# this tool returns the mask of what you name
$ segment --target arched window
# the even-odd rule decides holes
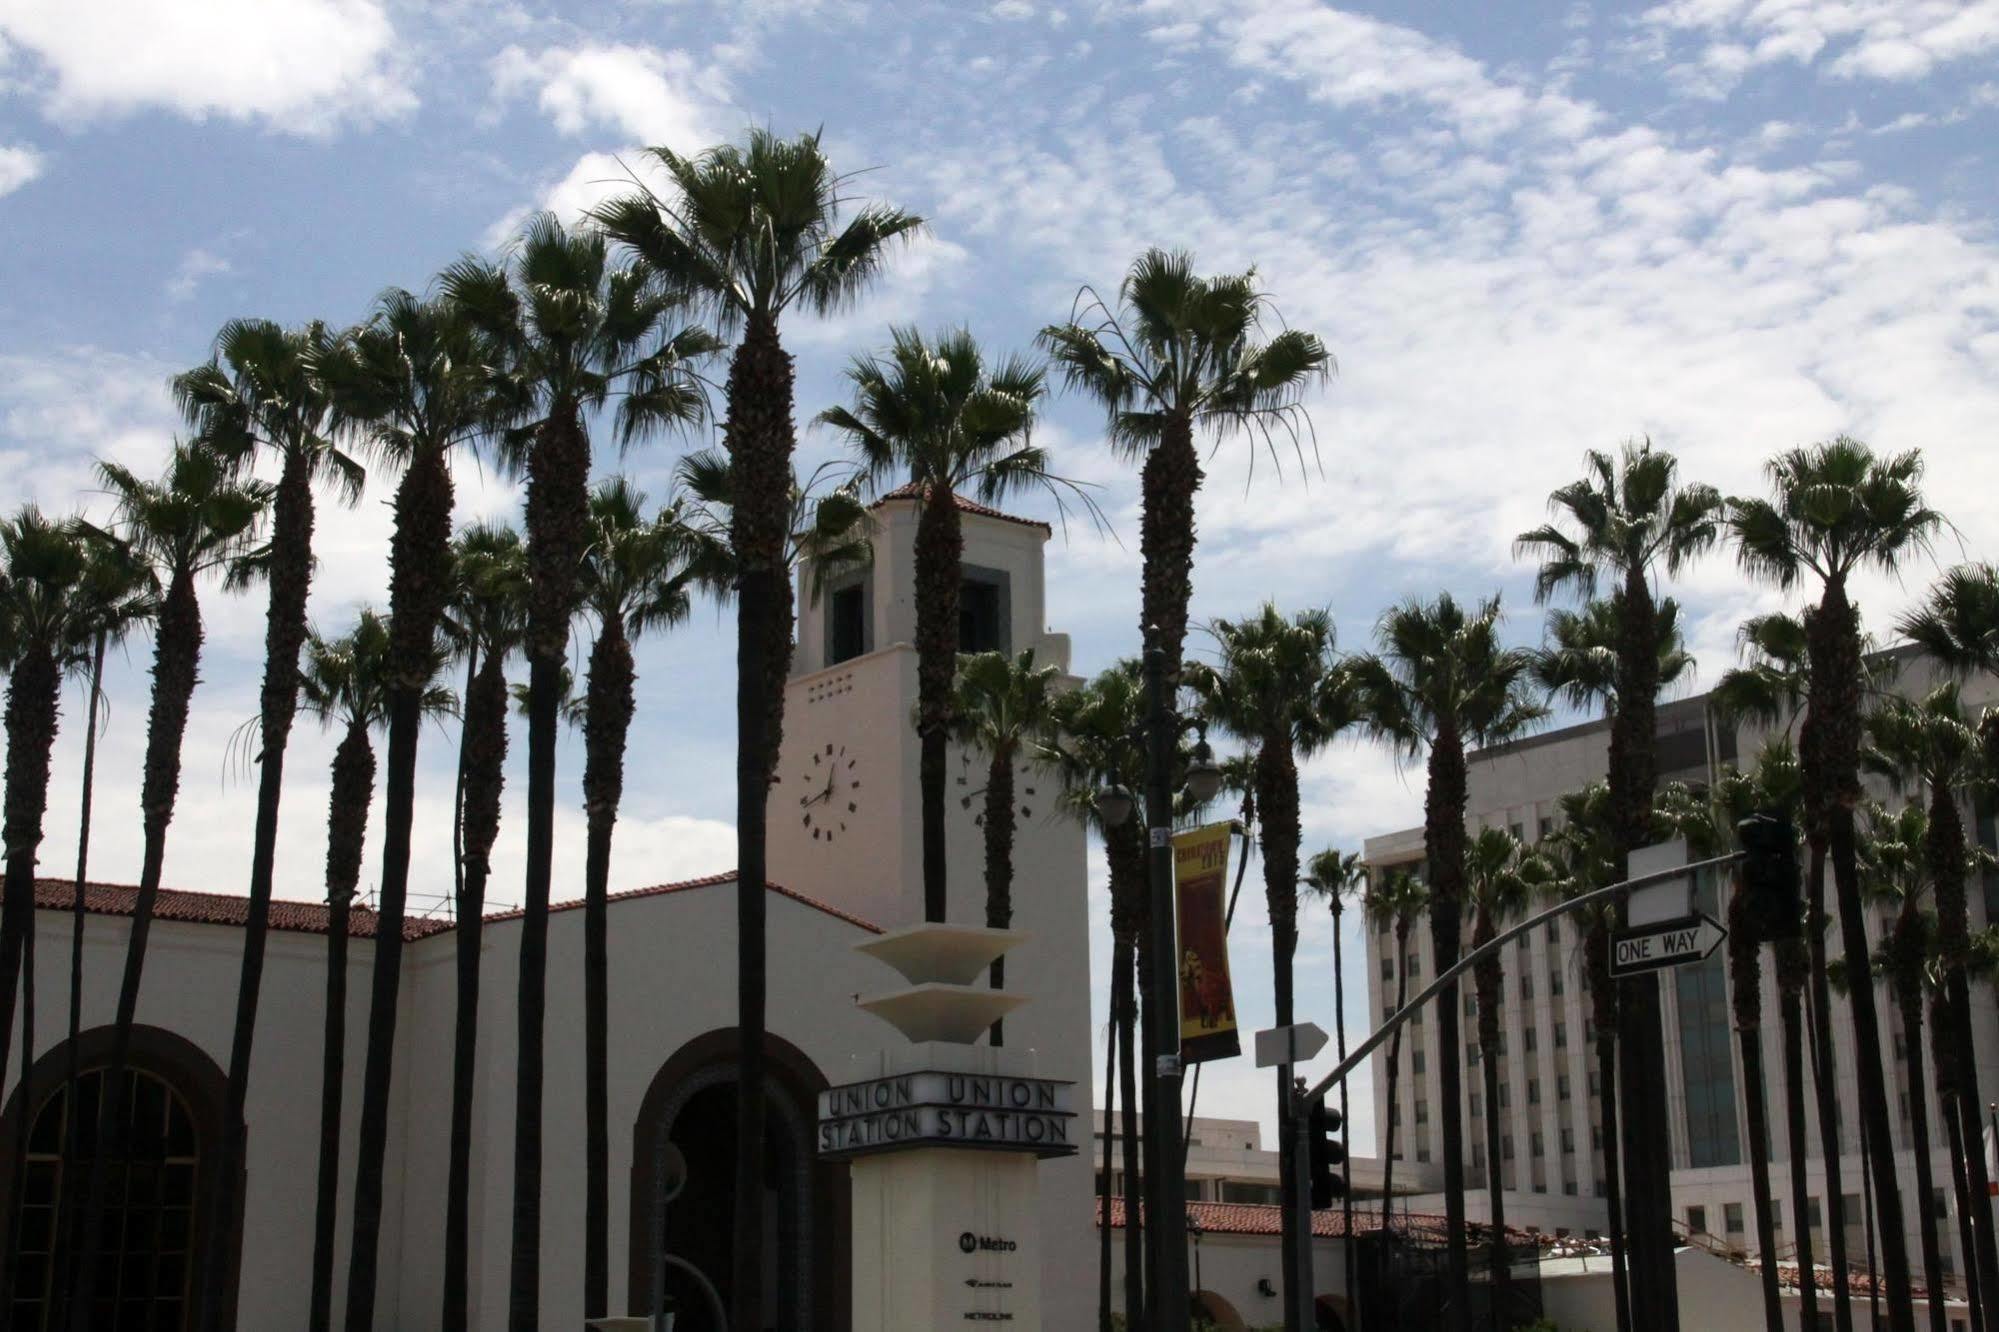
[[[79,1076],[73,1090],[67,1085],[68,1049],[54,1050],[36,1062],[24,1104],[31,1108],[24,1175],[14,1180],[14,1152],[24,1100],[17,1090],[0,1122],[0,1141],[9,1146],[0,1169],[0,1234],[4,1236],[9,1328],[32,1332],[58,1327],[83,1226],[93,1165],[102,1170],[102,1211],[90,1282],[93,1332],[181,1332],[192,1325],[191,1307],[202,1267],[216,1189],[222,1076],[205,1055],[169,1033],[143,1027],[134,1032],[133,1053],[124,1072],[124,1123],[113,1133],[101,1122],[108,1090],[108,1031],[87,1032],[79,1041]],[[228,1229],[232,1255],[237,1232]]]

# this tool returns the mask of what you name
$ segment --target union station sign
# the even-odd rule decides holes
[[[837,1158],[923,1146],[940,1146],[1025,1152],[1041,1157],[1069,1156],[1079,1149],[1071,1134],[1075,1113],[1070,1106],[1071,1082],[1001,1075],[920,1071],[829,1088],[819,1095],[819,1152],[822,1157]]]

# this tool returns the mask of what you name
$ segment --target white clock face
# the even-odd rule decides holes
[[[956,779],[956,786],[967,789],[960,802],[961,807],[969,811],[978,808],[974,818],[974,826],[984,826],[984,801],[987,787],[984,782],[986,769],[982,763],[975,768],[973,756],[967,753],[960,755],[961,772]],[[1015,814],[1021,824],[1031,820],[1038,802],[1035,781],[1030,772],[1023,780],[1017,780],[1015,792],[1016,805]],[[979,786],[973,787],[974,777],[979,778]]]
[[[829,845],[850,831],[850,822],[857,814],[861,784],[858,774],[858,755],[849,753],[845,745],[828,742],[821,748],[815,748],[808,764],[797,775],[794,784],[802,827],[809,831],[812,839]]]

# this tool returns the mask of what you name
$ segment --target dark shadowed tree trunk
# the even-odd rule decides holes
[[[1632,1325],[1628,1263],[1627,1233],[1624,1222],[1622,1165],[1617,1078],[1617,991],[1609,973],[1610,928],[1608,915],[1599,915],[1584,939],[1585,963],[1591,1000],[1605,1174],[1604,1182],[1612,1257],[1613,1289],[1620,1332],[1627,1332]]]
[[[432,446],[414,452],[396,491],[390,558],[389,678],[382,870],[362,1092],[346,1323],[350,1332],[371,1332],[376,1295],[383,1189],[398,1012],[419,740],[424,718],[423,700],[437,667],[436,635],[449,593],[453,485],[444,448]]]
[[[1128,1325],[1136,1324],[1146,1307],[1146,1267],[1141,1182],[1140,1104],[1137,1071],[1138,1020],[1137,981],[1142,974],[1139,945],[1144,936],[1144,850],[1140,834],[1130,822],[1122,827],[1103,830],[1111,872],[1114,948],[1112,1014],[1117,1031],[1125,1235],[1125,1306]]]
[[[948,910],[945,811],[947,748],[954,674],[959,643],[959,607],[963,544],[960,514],[950,488],[932,484],[922,497],[915,540],[918,673],[917,729],[919,736],[919,778],[925,920],[944,921]]]
[[[1910,1144],[1915,1160],[1919,1237],[1926,1288],[1932,1293],[1927,1302],[1931,1332],[1949,1332],[1944,1301],[1937,1293],[1945,1289],[1933,1200],[1937,1195],[1933,1181],[1924,1068],[1922,988],[1922,959],[1919,953],[1914,959],[1897,958],[1896,974],[1891,978],[1902,1020],[1904,1046],[1908,1065],[1908,1093],[1910,1116]],[[1914,960],[1914,968],[1904,965],[1906,960]],[[1892,1147],[1885,1144],[1883,1149],[1892,1154]]]
[[[982,824],[985,861],[987,927],[998,929],[1010,928],[1012,918],[1012,854],[1015,837],[1014,814],[1015,785],[1012,754],[996,755],[988,765]],[[1004,956],[992,961],[989,976],[993,989],[1004,989]],[[990,1030],[989,1043],[996,1048],[1003,1045],[1003,1022],[996,1019]]]
[[[1467,778],[1461,736],[1441,717],[1429,754],[1425,820],[1425,843],[1431,869],[1431,935],[1436,968],[1440,975],[1456,964],[1459,956],[1461,912],[1465,896],[1465,871]],[[1447,1327],[1462,1332],[1469,1326],[1469,1272],[1464,1195],[1463,1107],[1460,1072],[1463,1052],[1458,1028],[1462,1002],[1454,982],[1439,993],[1437,1015],[1440,1107],[1447,1231]]]
[[[1385,1129],[1382,1162],[1383,1169],[1382,1230],[1384,1234],[1392,1229],[1393,1209],[1392,1185],[1396,1156],[1395,1145],[1399,1114],[1398,1090],[1401,1068],[1401,1044],[1405,1024],[1390,1034],[1387,1067],[1387,1124]],[[1395,1008],[1398,1013],[1407,1001],[1407,945],[1410,927],[1407,917],[1398,915],[1395,925],[1397,987]]]
[[[1807,843],[1809,856],[1806,935],[1809,949],[1810,981],[1807,1023],[1822,1154],[1824,1189],[1823,1211],[1829,1258],[1835,1332],[1852,1332],[1851,1297],[1848,1280],[1849,1264],[1846,1249],[1842,1158],[1835,1064],[1830,1024],[1831,1000],[1824,939],[1829,920],[1824,910],[1826,866],[1824,837],[1807,827]],[[1813,723],[1808,714],[1800,728],[1801,758],[1809,743]]]
[[[1801,1325],[1807,1329],[1817,1325],[1817,1280],[1809,1219],[1808,1149],[1804,1063],[1803,1000],[1810,963],[1807,948],[1799,939],[1781,940],[1775,946],[1782,1030],[1786,1117],[1786,1147],[1790,1170],[1792,1225],[1799,1274]]]
[[[1502,1319],[1509,1287],[1510,1269],[1505,1228],[1503,1173],[1499,1107],[1498,1060],[1500,1036],[1499,1006],[1503,981],[1502,964],[1496,953],[1475,964],[1474,975],[1483,1096],[1486,1172],[1490,1211],[1489,1240],[1492,1289],[1491,1326],[1498,1332],[1507,1325]],[[1489,912],[1478,912],[1471,941],[1474,951],[1496,937],[1496,923]]]
[[[608,885],[613,834],[623,788],[623,760],[634,707],[634,667],[631,646],[622,621],[608,616],[593,643],[588,672],[585,732],[586,758],[583,782],[587,825],[584,941],[586,1117],[586,1211],[585,1316],[598,1318],[608,1314],[609,1289],[608,978]]]
[[[1771,1153],[1761,1052],[1761,993],[1760,940],[1747,914],[1748,894],[1739,888],[1731,895],[1728,907],[1732,1004],[1743,1075],[1743,1092],[1749,1135],[1749,1158],[1766,1326],[1769,1332],[1783,1332],[1782,1303],[1776,1260],[1775,1233],[1769,1167]]]
[[[366,718],[351,721],[334,755],[329,807],[326,870],[329,909],[319,1149],[309,1323],[310,1332],[324,1332],[331,1324],[345,1054],[348,950],[350,908],[358,886],[376,767]]]
[[[463,725],[464,811],[463,815],[464,887],[456,906],[455,953],[456,1003],[455,1008],[443,1306],[443,1332],[466,1332],[469,1327],[469,1252],[472,1114],[475,1095],[484,903],[491,870],[491,853],[499,828],[507,746],[507,686],[502,653],[489,651],[468,685]]]

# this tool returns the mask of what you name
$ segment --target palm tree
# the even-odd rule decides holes
[[[558,686],[581,589],[581,567],[589,539],[590,440],[585,417],[621,389],[616,424],[621,442],[629,445],[663,426],[685,426],[705,414],[705,398],[691,365],[718,346],[705,329],[677,324],[683,299],[636,266],[613,267],[608,238],[592,230],[569,230],[548,213],[530,219],[516,249],[503,266],[468,257],[441,276],[442,293],[499,346],[494,390],[514,422],[502,437],[503,463],[528,477],[525,513],[528,606],[525,648],[529,660],[528,827],[519,985],[512,1266],[509,1325],[516,1332],[536,1326],[539,1318],[541,1169],[547,933],[554,835],[555,763],[560,704]],[[608,1256],[585,1239],[584,1314],[594,1318],[608,1312]],[[350,1308],[348,1327],[357,1332],[370,1325]]]
[[[1969,982],[1966,972],[1970,948],[1960,855],[1953,849],[1965,845],[1964,829],[1951,788],[1974,774],[1987,783],[1999,775],[1999,710],[1987,708],[1978,723],[1979,756],[1967,759],[1962,750],[1968,717],[1944,694],[1934,692],[1913,711],[1898,706],[1894,740],[1901,760],[1919,759],[1914,774],[1930,787],[1930,819],[1936,844],[1927,851],[1935,886],[1945,1001],[1954,1013],[1948,1029],[1959,1038],[1955,1056],[1938,1067],[1955,1083],[1954,1103],[1967,1144],[1982,1140],[1977,1121],[1982,1100],[1971,1041]],[[1943,670],[1959,678],[1974,670],[1999,671],[1999,568],[1983,563],[1956,566],[1938,581],[1923,604],[1897,621],[1897,629]],[[1988,1299],[1999,1303],[1999,1243],[1988,1207],[1973,1208],[1977,1274]],[[1985,1197],[1989,1184],[1983,1152],[1972,1152],[1967,1162],[1975,1195]],[[1959,782],[1949,780],[1955,768]]]
[[[1196,496],[1202,481],[1196,436],[1202,432],[1221,437],[1248,430],[1270,441],[1274,431],[1296,430],[1304,388],[1331,375],[1333,358],[1316,335],[1290,328],[1263,336],[1270,302],[1254,271],[1205,278],[1194,273],[1191,254],[1150,249],[1136,258],[1120,285],[1115,307],[1086,287],[1069,322],[1047,327],[1040,334],[1071,388],[1080,388],[1107,410],[1113,446],[1143,463],[1141,541],[1143,564],[1141,627],[1146,650],[1161,649],[1168,679],[1179,673],[1191,598]]]
[[[1429,913],[1435,962],[1440,975],[1458,961],[1466,868],[1466,746],[1497,744],[1523,733],[1547,713],[1527,693],[1534,654],[1503,646],[1499,638],[1500,602],[1497,595],[1467,609],[1446,592],[1430,602],[1411,600],[1384,612],[1376,631],[1380,655],[1364,658],[1354,666],[1369,730],[1412,758],[1427,753],[1425,844],[1431,902]],[[1454,983],[1439,995],[1438,1035],[1450,1298],[1453,1323],[1461,1328],[1468,1311],[1469,1277],[1465,1233],[1458,990]]]
[[[1616,706],[1611,709],[1608,766],[1612,868],[1621,880],[1629,853],[1643,844],[1650,824],[1656,775],[1656,701],[1660,686],[1660,605],[1652,583],[1659,568],[1669,577],[1714,544],[1720,534],[1723,500],[1711,486],[1679,483],[1675,456],[1652,448],[1649,441],[1625,445],[1616,457],[1595,449],[1585,453],[1585,476],[1552,492],[1549,506],[1557,520],[1520,535],[1515,552],[1538,557],[1537,601],[1567,589],[1594,600],[1599,583],[1607,583],[1619,636],[1616,646]],[[1626,1081],[1625,1158],[1630,1176],[1633,1306],[1660,1310],[1670,1323],[1678,1304],[1671,1254],[1670,1191],[1665,1154],[1640,1148],[1666,1140],[1662,1103],[1655,1095],[1633,1095],[1637,1088],[1662,1086],[1665,1069],[1656,979],[1648,976],[1628,982],[1619,1012],[1625,1049],[1620,1068]]]
[[[1368,924],[1380,930],[1384,925],[1392,929],[1396,950],[1397,990],[1395,1008],[1397,1012],[1406,1004],[1408,975],[1408,939],[1414,922],[1433,906],[1432,894],[1421,876],[1405,870],[1390,870],[1375,875],[1363,893],[1363,913]],[[1382,1230],[1391,1229],[1393,1208],[1392,1180],[1396,1153],[1395,1143],[1399,1117],[1398,1088],[1403,1027],[1398,1027],[1389,1039],[1386,1103],[1388,1110],[1382,1153],[1383,1173]]]
[[[1032,759],[1035,747],[1054,732],[1054,707],[1061,671],[1056,665],[1037,666],[1033,649],[1026,649],[1011,659],[997,652],[962,655],[950,707],[953,738],[987,756],[987,773],[978,820],[984,836],[987,926],[997,929],[1009,928],[1012,916],[1013,850],[1017,818],[1026,816],[1016,796],[1016,763]],[[990,967],[992,988],[1004,989],[1004,958],[997,958]],[[1002,1024],[996,1019],[991,1030],[991,1045],[1003,1045]]]
[[[1141,1174],[1135,1046],[1137,1013],[1135,977],[1145,921],[1145,835],[1133,818],[1111,826],[1100,817],[1096,793],[1109,788],[1137,789],[1143,783],[1143,756],[1131,739],[1145,712],[1143,673],[1137,661],[1125,659],[1054,701],[1055,736],[1038,747],[1039,758],[1062,776],[1064,809],[1096,831],[1103,841],[1109,880],[1110,923],[1113,943],[1109,1005],[1111,1040],[1117,1066],[1116,1087],[1107,1082],[1105,1119],[1106,1155],[1100,1204],[1105,1228],[1102,1262],[1109,1271],[1108,1232],[1111,1204],[1110,1139],[1121,1138],[1125,1205],[1125,1307],[1128,1320],[1137,1321],[1145,1307],[1144,1220],[1136,1198]],[[1122,1122],[1113,1118],[1121,1105]]]
[[[1926,1288],[1934,1293],[1945,1290],[1933,1200],[1936,1195],[1931,1166],[1931,1146],[1923,1072],[1923,1002],[1930,959],[1936,955],[1937,921],[1923,905],[1929,886],[1924,850],[1929,819],[1921,804],[1911,804],[1894,814],[1876,805],[1868,810],[1868,826],[1860,842],[1863,884],[1869,900],[1896,906],[1895,923],[1871,960],[1873,976],[1887,981],[1901,1018],[1903,1054],[1908,1063],[1909,1142],[1916,1164],[1919,1237]],[[1938,1294],[1927,1301],[1932,1332],[1948,1332],[1944,1301]],[[1892,1151],[1891,1145],[1883,1143],[1875,1150]]]
[[[1358,722],[1358,708],[1347,672],[1335,660],[1335,629],[1329,612],[1311,609],[1288,619],[1268,601],[1256,613],[1239,621],[1217,620],[1208,626],[1219,647],[1219,664],[1191,663],[1184,673],[1207,724],[1225,729],[1254,748],[1254,783],[1267,907],[1271,926],[1276,1023],[1283,1027],[1294,1022],[1294,976],[1301,835],[1297,760],[1315,754],[1341,730]],[[1287,1217],[1296,1207],[1295,1136],[1290,1127],[1289,1066],[1277,1069],[1281,1191]],[[1286,1289],[1293,1289],[1301,1278],[1291,1267],[1292,1249],[1284,1248]]]
[[[1617,1082],[1618,992],[1610,973],[1611,937],[1619,919],[1616,907],[1600,901],[1577,908],[1573,914],[1581,933],[1582,977],[1592,1003],[1590,1026],[1594,1036],[1601,1142],[1617,1324],[1621,1332],[1632,1325],[1622,1202],[1622,1181]],[[1543,896],[1559,901],[1575,898],[1615,882],[1610,841],[1607,782],[1595,781],[1556,799],[1558,828],[1535,846],[1537,854],[1550,860],[1555,875],[1543,887]]]
[[[960,639],[959,609],[963,545],[958,495],[969,489],[989,503],[1029,485],[1055,488],[1044,451],[1029,442],[1036,410],[1046,391],[1043,367],[1017,355],[991,366],[971,333],[959,328],[928,339],[912,328],[896,328],[887,359],[870,354],[855,358],[845,373],[853,393],[853,407],[831,407],[816,419],[844,435],[857,457],[859,472],[872,490],[904,483],[920,506],[915,544],[915,583],[922,858],[926,920],[942,921],[946,913],[945,804],[946,752],[953,676]]]
[[[595,213],[607,233],[633,250],[656,282],[693,294],[721,332],[742,332],[730,362],[724,441],[732,471],[731,546],[737,557],[738,641],[737,865],[739,1028],[736,1208],[733,1242],[732,1323],[745,1328],[762,1327],[763,1179],[764,1173],[767,818],[770,774],[781,744],[782,693],[791,632],[790,592],[783,561],[793,481],[793,369],[780,338],[780,320],[795,307],[823,314],[850,302],[880,274],[891,242],[915,235],[922,219],[886,205],[866,204],[847,215],[846,181],[827,161],[817,132],[789,138],[752,128],[744,145],[720,145],[691,158],[660,146],[646,152],[671,183],[665,196],[643,186]]]
[[[505,404],[493,388],[499,348],[460,305],[392,288],[379,296],[369,322],[342,337],[320,357],[317,369],[333,408],[333,428],[361,440],[380,459],[403,470],[393,504],[395,520],[390,546],[389,645],[387,712],[388,746],[379,909],[362,1097],[348,1291],[348,1326],[369,1328],[373,1321],[395,1032],[397,1028],[417,756],[425,698],[438,664],[435,640],[448,595],[449,548],[454,491],[450,462],[452,452],[479,439],[499,424]]]
[[[1505,1326],[1511,1268],[1506,1242],[1499,1102],[1500,1013],[1503,994],[1502,964],[1497,952],[1474,965],[1474,978],[1484,1102],[1486,1176],[1491,1212],[1489,1219],[1490,1268],[1493,1291],[1491,1314],[1494,1331]],[[1521,864],[1524,849],[1513,835],[1502,828],[1484,828],[1470,838],[1465,851],[1466,902],[1473,916],[1471,947],[1475,950],[1495,940],[1501,928],[1522,912],[1530,899],[1530,881]]]
[[[1332,918],[1337,1058],[1344,1062],[1347,1046],[1344,1025],[1343,911],[1348,897],[1363,901],[1368,875],[1358,853],[1342,853],[1330,848],[1309,858],[1303,883],[1306,894],[1326,903]],[[1347,1080],[1342,1077],[1339,1088],[1343,1154],[1350,1161],[1351,1119]],[[1358,1293],[1354,1278],[1355,1249],[1350,1241],[1342,1246],[1347,1291]],[[1352,1237],[1353,1188],[1349,1187],[1342,1192],[1343,1237]]]
[[[608,892],[613,834],[623,792],[624,754],[635,705],[634,638],[684,622],[690,610],[691,547],[674,509],[646,516],[647,497],[620,476],[601,483],[590,495],[589,542],[583,565],[584,605],[597,630],[590,651],[584,702],[586,847],[584,938],[586,1117],[586,1268],[608,1280],[610,1189],[608,1081]]]
[[[1536,655],[1533,674],[1537,684],[1577,709],[1613,705],[1617,695],[1619,645],[1622,631],[1619,602],[1598,599],[1587,601],[1579,612],[1556,607],[1548,613],[1546,628],[1548,643]],[[1670,596],[1658,602],[1655,619],[1655,658],[1658,684],[1663,690],[1691,674],[1695,663],[1685,646],[1680,624],[1681,608]]]
[[[242,1136],[264,962],[282,788],[283,762],[296,710],[299,655],[307,634],[306,606],[313,571],[314,486],[329,480],[349,503],[358,499],[365,477],[362,467],[334,446],[331,406],[316,369],[333,344],[333,336],[318,322],[291,331],[266,320],[236,320],[219,331],[213,360],[172,380],[173,398],[202,441],[247,466],[267,455],[280,471],[271,496],[269,538],[250,568],[269,583],[264,668],[257,728],[259,787],[240,979],[231,1045],[221,1158],[222,1195],[206,1221],[214,1245],[219,1245],[235,1205],[233,1190],[245,1149]],[[217,1319],[230,1294],[222,1288],[224,1264],[210,1264],[205,1288],[196,1299],[203,1323]]]
[[[1836,1277],[1832,1290],[1835,1327],[1851,1329],[1849,1287],[1838,1275],[1847,1271],[1842,1155],[1830,1010],[1830,989],[1825,954],[1824,845],[1810,841],[1805,939],[1776,941],[1775,950],[1785,1048],[1788,1141],[1792,1143],[1794,1207],[1805,1207],[1804,1166],[1803,1050],[1792,1045],[1806,1039],[1801,1002],[1809,987],[1811,1010],[1812,1068],[1827,1198],[1829,1260]],[[1802,712],[1808,688],[1807,634],[1802,620],[1781,613],[1747,619],[1737,635],[1748,664],[1724,672],[1712,694],[1717,716],[1732,725],[1747,717],[1769,730],[1782,725],[1787,737]],[[1809,1226],[1800,1226],[1801,1305],[1815,1312]]]
[[[212,449],[198,444],[176,444],[159,479],[145,480],[117,463],[99,463],[99,476],[116,503],[114,531],[105,535],[145,569],[150,588],[157,589],[153,682],[142,776],[142,866],[113,1026],[102,1124],[115,1132],[123,1123],[124,1069],[139,1000],[152,920],[163,875],[166,838],[177,800],[184,737],[205,638],[197,590],[200,579],[244,556],[252,548],[273,495],[271,485],[239,476],[237,467]],[[101,1175],[108,1152],[94,1155],[82,1195],[85,1205],[105,1187]],[[80,1258],[73,1271],[82,1279],[94,1256],[96,1228],[81,1232]],[[90,1287],[81,1284],[70,1293],[78,1298]]]
[[[458,884],[454,903],[456,991],[442,1318],[443,1332],[465,1332],[469,1326],[469,1250],[472,1112],[475,1089],[483,914],[493,846],[499,829],[507,747],[508,659],[518,646],[524,626],[527,576],[519,534],[505,525],[479,524],[463,530],[452,544],[452,602],[446,616],[451,638],[467,664],[458,783],[460,790],[454,833],[458,843]]]
[[[1728,521],[1743,569],[1788,590],[1808,577],[1818,580],[1821,599],[1805,616],[1809,667],[1807,711],[1800,734],[1806,828],[1815,852],[1822,846],[1831,865],[1847,965],[1856,971],[1866,965],[1868,950],[1859,884],[1853,804],[1859,800],[1860,700],[1864,679],[1859,619],[1846,588],[1851,574],[1870,568],[1893,571],[1910,552],[1922,550],[1942,518],[1921,503],[1919,453],[1878,458],[1864,443],[1843,436],[1826,443],[1787,451],[1768,463],[1773,499],[1730,499]],[[1895,1185],[1892,1152],[1872,1155],[1873,1185],[1880,1211],[1890,1322],[1896,1332],[1913,1332],[1914,1317],[1900,1199]],[[1871,985],[1854,985],[1850,991],[1862,1125],[1867,1141],[1891,1141],[1878,1019]]]
[[[371,734],[387,721],[389,629],[373,610],[363,610],[349,633],[333,640],[312,632],[308,637],[300,683],[302,712],[342,734],[332,759],[326,861],[328,941],[322,1070],[322,1092],[309,1329],[320,1332],[330,1327],[345,1054],[346,987],[350,910],[359,879],[377,764]]]

